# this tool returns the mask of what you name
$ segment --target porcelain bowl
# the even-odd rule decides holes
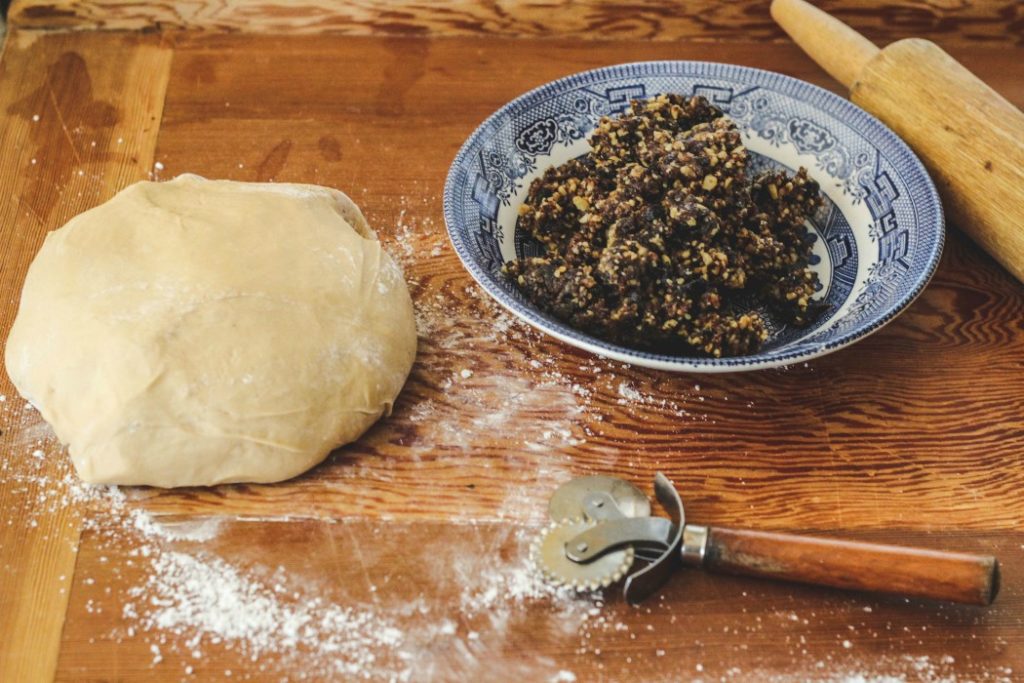
[[[546,84],[508,103],[483,122],[462,146],[451,167],[444,190],[444,214],[451,242],[469,273],[496,301],[527,323],[567,343],[605,357],[652,368],[688,372],[720,372],[762,369],[807,360],[842,348],[880,329],[911,303],[927,284],[939,262],[944,238],[943,214],[937,192],[923,165],[903,141],[879,121],[845,99],[813,85],[777,73],[726,64],[686,61],[666,61],[624,64],[580,73]],[[812,265],[823,285],[815,297],[826,302],[825,312],[810,326],[798,328],[768,318],[770,337],[757,354],[725,358],[661,354],[620,345],[580,332],[534,307],[500,271],[504,263],[515,258],[540,253],[538,245],[516,228],[517,212],[533,179],[551,167],[588,152],[588,137],[601,117],[623,113],[631,100],[665,93],[704,96],[735,120],[750,153],[752,174],[762,169],[783,168],[793,172],[803,165],[822,188],[823,206],[808,222],[816,237]]]

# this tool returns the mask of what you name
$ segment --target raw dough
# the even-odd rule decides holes
[[[340,191],[309,185],[242,183],[185,175],[165,183],[139,182],[50,234],[29,269],[18,314],[6,346],[6,369],[17,388],[42,414],[69,449],[80,478],[88,482],[169,487],[237,482],[272,482],[292,477],[321,462],[332,449],[355,439],[390,409],[410,370],[417,346],[412,303],[400,269],[382,249],[358,208]]]

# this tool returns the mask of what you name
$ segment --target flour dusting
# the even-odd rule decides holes
[[[124,616],[145,631],[156,631],[185,638],[193,650],[199,652],[204,644],[228,642],[237,646],[243,655],[256,659],[267,653],[283,654],[289,666],[301,666],[303,660],[316,662],[321,674],[369,678],[374,672],[380,654],[394,652],[404,639],[403,631],[371,609],[346,607],[328,603],[318,597],[293,597],[282,583],[267,586],[219,558],[170,551],[159,553],[152,562],[151,573],[147,582],[128,591],[129,596],[139,601],[124,604]],[[400,667],[393,676],[399,680],[408,680],[411,669]]]

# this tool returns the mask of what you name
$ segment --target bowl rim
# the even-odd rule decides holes
[[[460,147],[450,165],[443,191],[443,212],[448,236],[463,266],[490,297],[511,313],[531,326],[571,346],[608,358],[633,365],[677,372],[710,373],[738,372],[783,367],[829,354],[864,338],[883,328],[914,302],[934,276],[939,264],[945,243],[945,220],[942,204],[933,180],[921,161],[905,141],[878,119],[849,100],[821,87],[781,73],[735,64],[694,60],[655,60],[627,62],[577,72],[542,84],[516,97],[500,107],[479,124]],[[535,98],[552,95],[568,87],[590,84],[604,74],[621,70],[638,71],[637,76],[680,75],[676,70],[666,75],[658,70],[677,69],[681,64],[713,77],[729,77],[739,73],[751,74],[762,85],[773,85],[779,92],[796,96],[803,92],[803,101],[854,128],[877,152],[884,141],[919,175],[925,202],[914,202],[925,220],[934,219],[937,237],[931,247],[926,266],[911,287],[882,315],[870,325],[855,327],[833,339],[799,351],[778,353],[769,358],[756,354],[729,357],[673,356],[625,347],[582,332],[531,308],[522,308],[503,291],[496,286],[471,256],[466,245],[456,230],[456,200],[458,175],[473,150],[503,117],[516,114]],[[558,326],[565,326],[571,333],[561,330]]]

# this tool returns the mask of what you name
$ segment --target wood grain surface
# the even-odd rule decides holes
[[[23,28],[93,30],[187,29],[209,31],[272,33],[339,33],[356,35],[566,37],[581,40],[658,40],[701,39],[781,40],[784,35],[767,14],[770,0],[644,0],[628,3],[611,0],[498,0],[491,2],[468,0],[437,2],[418,0],[281,0],[255,3],[248,0],[198,0],[189,2],[117,0],[14,0],[10,12],[10,23]],[[882,44],[909,35],[929,34],[947,44],[994,44],[1007,46],[1024,44],[1024,7],[1015,0],[822,0],[816,4]]]
[[[1024,298],[1019,284],[953,227],[936,278],[909,310],[880,332],[842,352],[784,370],[724,376],[670,375],[602,360],[532,332],[491,303],[461,267],[445,236],[439,196],[450,159],[475,126],[505,101],[548,80],[584,68],[648,58],[695,58],[754,65],[837,88],[793,46],[741,39],[718,43],[473,37],[450,38],[148,34],[14,35],[3,59],[3,140],[17,139],[17,154],[3,156],[3,294],[0,334],[6,337],[25,269],[46,231],[148,171],[163,179],[184,172],[244,180],[318,182],[348,191],[404,267],[417,310],[421,349],[412,375],[391,416],[309,473],[283,485],[176,490],[84,491],[48,430],[2,379],[0,493],[0,611],[27,614],[0,635],[0,680],[41,679],[55,667],[60,680],[345,679],[340,664],[382,679],[441,680],[894,680],[1011,681],[1024,669],[1024,485]],[[570,598],[541,590],[524,576],[529,543],[545,520],[545,503],[554,487],[579,473],[625,476],[649,492],[654,472],[663,470],[681,489],[690,521],[766,530],[817,531],[837,537],[997,555],[1004,569],[1002,594],[990,609],[901,600],[690,572],[674,577],[664,593],[636,610],[610,590],[602,600]],[[334,624],[347,640],[284,634],[272,624],[242,637],[222,620],[193,618],[227,597],[255,605],[270,622],[281,615]],[[950,51],[1018,106],[1024,103],[1020,50],[1004,44],[953,46]],[[82,65],[56,90],[76,94],[36,122],[69,53],[81,55]],[[108,156],[95,158],[97,176],[76,174],[91,157],[91,140]],[[211,593],[180,577],[210,576]]]
[[[145,176],[153,154],[170,63],[170,50],[161,46],[160,38],[129,35],[103,37],[81,33],[41,37],[15,34],[8,39],[0,73],[0,185],[3,249],[0,253],[0,287],[5,294],[0,316],[0,333],[5,339],[16,311],[16,301],[26,268],[44,236],[78,213],[108,199],[118,189]],[[49,459],[30,476],[17,476],[19,463],[12,456],[52,445],[52,434],[40,427],[38,415],[24,406],[8,408],[6,399],[16,396],[6,378],[0,391],[5,397],[0,440],[5,475],[0,480],[0,550],[2,578],[0,582],[0,681],[40,680],[52,676],[56,668],[59,637],[75,562],[81,520],[73,507],[47,504],[51,480],[63,477],[69,469],[63,459]]]
[[[267,548],[300,600],[315,595],[334,604],[372,607],[374,615],[400,614],[411,606],[417,616],[395,620],[408,634],[400,650],[414,657],[414,681],[558,681],[559,672],[573,672],[577,681],[769,681],[862,683],[983,681],[1013,683],[1020,668],[1020,619],[1024,588],[1017,573],[991,608],[879,597],[686,570],[673,577],[661,594],[638,608],[629,606],[616,591],[600,602],[576,601],[574,606],[526,597],[505,585],[504,574],[520,575],[525,553],[522,529],[505,522],[454,526],[446,522],[391,522],[384,527],[377,520],[351,519],[305,520],[282,524],[222,522],[214,553],[257,575],[267,563]],[[306,642],[287,655],[263,656],[255,664],[235,648],[202,642],[200,658],[191,656],[190,635],[162,638],[159,632],[128,633],[121,610],[125,604],[141,609],[131,590],[152,580],[132,546],[117,541],[120,531],[98,528],[85,532],[61,649],[60,681],[103,680],[280,680],[282,671],[293,679],[327,680]],[[997,553],[1016,567],[1024,560],[1024,534],[948,533],[943,542],[966,550]],[[936,544],[934,535],[915,533],[853,534],[860,540],[897,539],[908,544]],[[202,553],[202,543],[165,543],[163,552]],[[380,670],[398,670],[387,648],[379,648]],[[103,567],[122,567],[116,575]]]

